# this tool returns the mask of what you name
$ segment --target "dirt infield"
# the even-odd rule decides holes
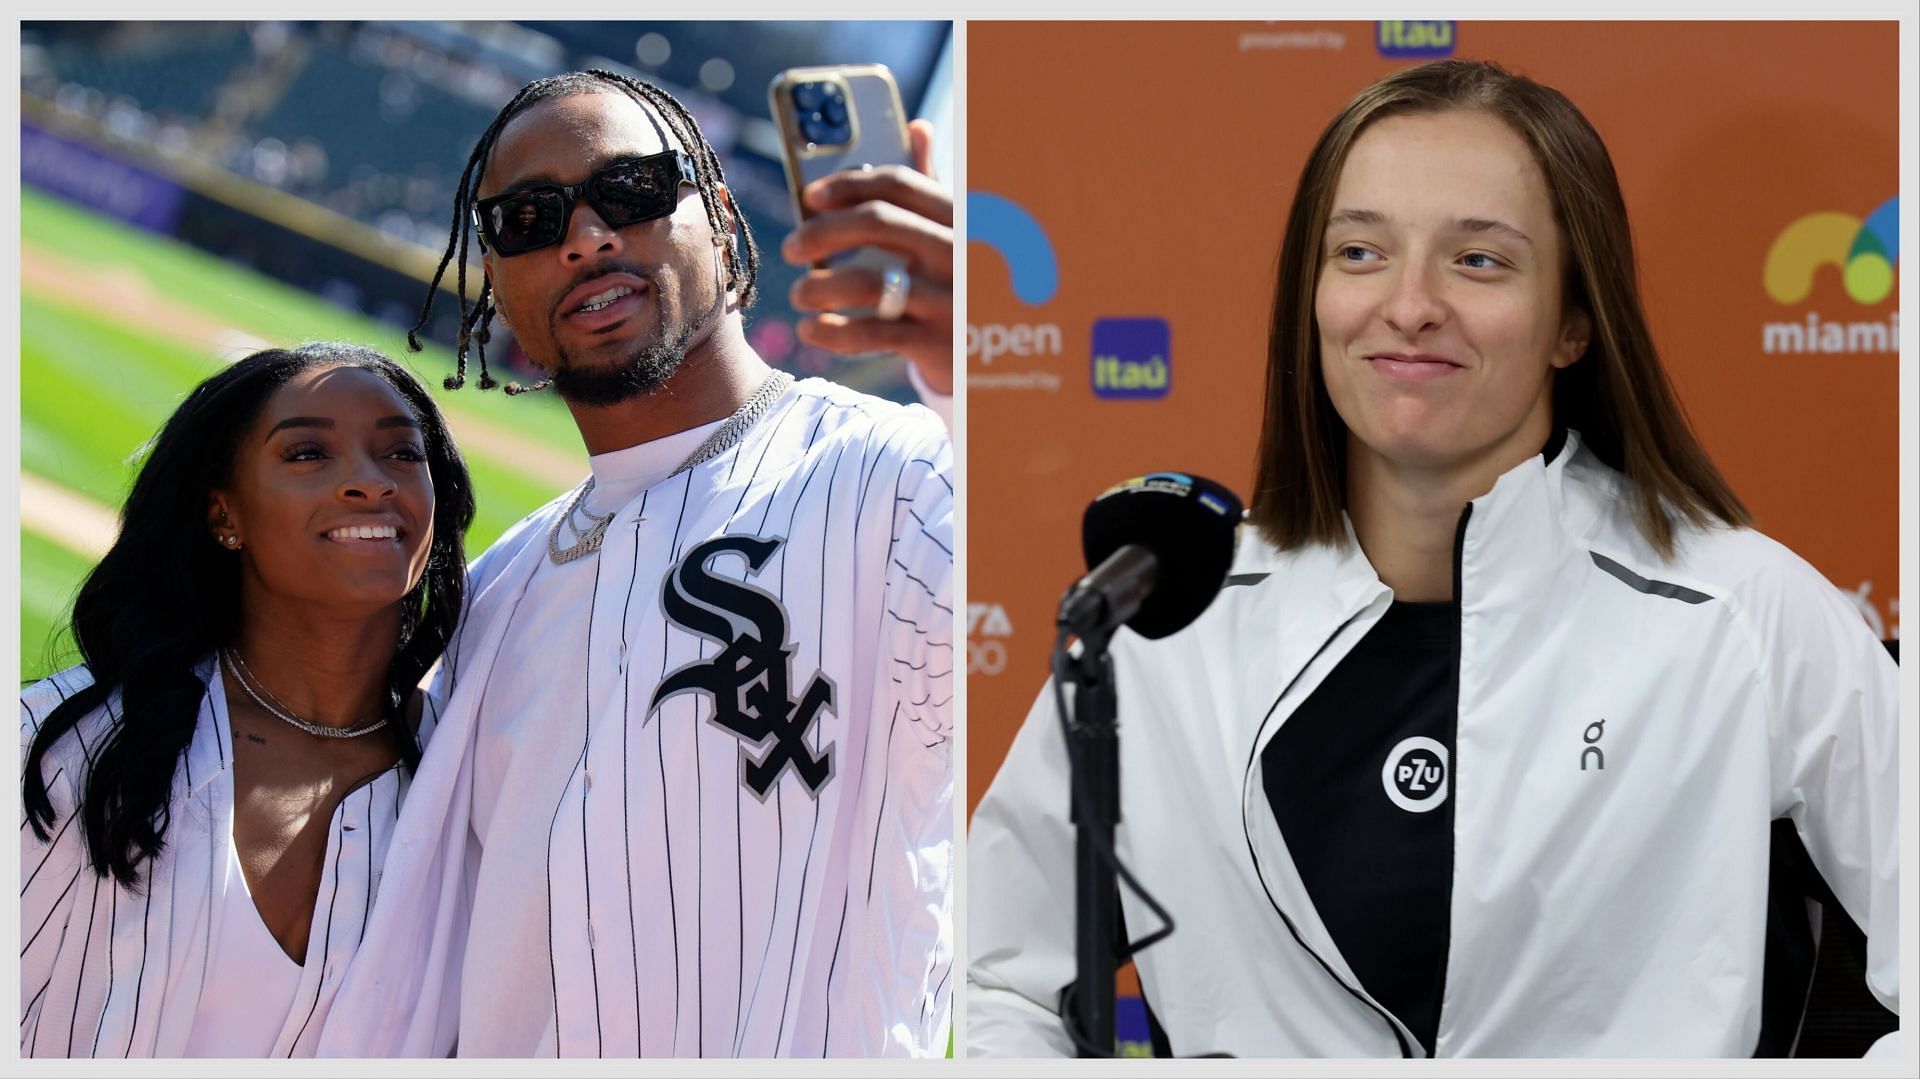
[[[118,533],[118,519],[114,510],[29,473],[21,474],[21,524],[23,528],[45,537],[95,561],[105,554]]]
[[[23,293],[30,293],[54,303],[140,324],[144,328],[229,360],[269,346],[267,342],[214,320],[191,308],[159,297],[146,277],[129,267],[91,264],[71,259],[47,246],[23,239],[21,243],[21,286]]]

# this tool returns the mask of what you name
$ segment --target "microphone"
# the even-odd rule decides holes
[[[1222,587],[1232,560],[1235,530],[1242,517],[1242,503],[1229,489],[1213,481],[1184,473],[1163,472],[1134,477],[1106,490],[1090,504],[1083,518],[1083,549],[1089,570],[1062,599],[1057,621],[1083,638],[1107,636],[1123,623],[1150,640],[1168,636],[1198,619]]]

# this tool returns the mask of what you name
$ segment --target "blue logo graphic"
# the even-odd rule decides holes
[[[1376,45],[1381,56],[1392,58],[1438,58],[1453,55],[1456,45],[1456,23],[1452,21],[1381,21],[1376,24]]]
[[[1197,498],[1201,504],[1221,516],[1227,516],[1230,511],[1226,503],[1213,494],[1204,492]]]
[[[1012,289],[1017,299],[1030,306],[1039,306],[1051,300],[1058,290],[1059,276],[1057,261],[1048,235],[1033,216],[1011,199],[985,192],[969,192],[967,196],[968,240],[985,244],[999,253],[1008,267]]]
[[[1093,322],[1091,378],[1093,392],[1097,397],[1115,399],[1154,399],[1167,397],[1171,386],[1170,326],[1163,318],[1103,318]]]

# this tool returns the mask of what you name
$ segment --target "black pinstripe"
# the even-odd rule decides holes
[[[370,920],[374,896],[376,866],[374,855],[376,844],[374,840],[372,814],[372,795],[370,790],[366,823],[367,855],[366,893],[361,912],[362,916],[360,929],[356,939],[356,946],[364,942],[367,926]],[[399,800],[396,790],[396,807]]]
[[[554,1009],[555,1056],[562,1055],[560,1043],[560,1015],[558,989],[557,960],[554,955],[553,943],[555,927],[553,917],[552,841],[567,794],[585,762],[585,751],[584,747],[557,801],[550,819],[548,838],[549,855],[546,861],[545,874],[547,894],[548,939],[549,945],[550,977]]]
[[[938,601],[937,593],[927,582],[911,573],[910,568],[895,558],[891,563],[903,570],[903,576],[917,585],[927,593],[933,607],[950,615],[954,613],[951,607]]]
[[[621,784],[624,856],[628,903],[630,953],[633,961],[634,979],[634,1007],[636,1038],[636,1055],[644,1057],[644,1016],[640,996],[640,968],[638,958],[638,937],[633,896],[629,750],[631,729],[630,716],[631,693],[622,693],[622,775]],[[640,545],[636,542],[628,589],[621,622],[621,650],[623,671],[627,663],[628,647],[627,628],[631,621],[632,601],[638,577]],[[636,530],[644,520],[649,492],[642,492],[635,525]]]
[[[31,1001],[23,1009],[22,1026],[31,1017],[33,1010],[51,983],[51,978],[36,991]]]
[[[86,983],[87,956],[90,951],[93,928],[97,915],[99,890],[102,879],[97,873],[94,877],[94,887],[89,909],[88,927],[83,940],[80,980],[76,986],[76,1005],[70,1012],[69,1028],[65,1056],[72,1056],[75,1027],[77,1023],[78,1005],[79,994]]]
[[[953,552],[925,529],[926,523],[910,506],[907,511],[921,526],[920,531],[921,535],[936,546],[951,556]]]
[[[852,541],[854,548],[858,548],[860,527],[866,515],[864,511],[868,492],[871,488],[872,477],[877,470],[886,449],[891,443],[883,440],[880,453],[873,453],[865,474],[861,479],[856,490]],[[867,431],[863,452],[871,450],[873,429]]]
[[[123,1058],[130,1058],[134,1041],[137,1036],[140,1010],[144,994],[144,982],[147,960],[150,950],[150,937],[152,890],[150,885],[145,891],[145,907],[143,911],[142,928],[141,967],[136,979],[133,1015],[130,1022],[128,1042],[123,1053]]]
[[[48,849],[27,879],[22,882],[21,894],[24,898],[27,889],[38,876],[40,871],[57,848],[61,838],[65,835],[66,831],[80,815],[80,808],[77,804],[73,811],[69,813],[66,822],[59,826],[49,844]]]
[[[843,939],[847,916],[850,906],[850,893],[843,890],[843,907],[825,986],[825,998],[821,1044],[821,1055],[823,1059],[827,1056],[827,1049],[830,1043],[831,1017],[833,999],[832,988],[833,975],[837,970],[837,962]]]
[[[22,948],[23,953],[37,940],[39,935],[51,921],[54,914],[60,910],[60,903],[73,889],[85,867],[77,868],[74,874],[49,913]]]
[[[99,1053],[99,1044],[104,1022],[110,1008],[114,984],[113,971],[113,947],[115,940],[113,928],[117,921],[117,900],[120,889],[116,887],[109,892],[109,918],[106,937],[107,969],[106,987],[108,992],[102,1003],[94,1037],[89,1052],[89,1057],[97,1057]]]
[[[777,416],[762,441],[760,456],[741,488],[739,497],[722,528],[723,532],[728,530],[743,508],[778,436],[780,428],[795,410],[791,401]],[[736,981],[736,1034],[739,1028],[740,1014],[739,991],[744,975],[744,896],[739,894],[738,883],[741,873],[740,793],[736,787],[736,896],[738,900],[741,972]],[[704,934],[705,908],[703,901],[704,881],[704,842],[696,845],[696,932],[695,955],[700,954]],[[704,1032],[704,963],[696,963],[696,1053],[705,1057]],[[694,707],[696,715],[693,740],[696,778],[703,786],[704,776],[700,762],[700,732],[697,702]],[[703,809],[705,797],[695,794],[696,826],[704,833]],[[729,463],[727,482],[731,482],[741,455],[735,450]],[[707,642],[702,638],[697,645],[697,658],[707,659]],[[677,553],[666,571],[671,574],[680,561]],[[762,530],[771,509],[769,498],[767,514],[763,514]]]
[[[339,871],[340,861],[345,852],[345,839],[340,839],[336,846],[334,870],[333,893],[329,900],[328,915],[319,959],[321,964],[320,977],[316,978],[315,996],[309,1007],[308,1013],[293,1041],[289,1044],[287,1056],[291,1057],[295,1048],[303,1037],[316,1011],[326,978],[327,960],[331,953],[331,933],[334,910],[337,904],[340,875]],[[313,958],[310,938],[305,958],[310,962]]]
[[[737,929],[738,933],[735,1018],[735,1034],[733,1040],[733,1055],[740,1055],[744,1024],[744,1013],[751,1005],[744,995],[745,927],[744,860],[744,839],[741,828],[744,792],[736,786],[735,843],[736,859]],[[779,549],[780,567],[775,594],[784,607],[785,591],[786,552],[789,545],[783,543]],[[800,502],[804,497],[806,487],[818,465],[817,460],[794,498],[794,511],[782,536],[789,534]],[[823,413],[818,415],[802,449],[802,456],[814,446],[825,417]],[[765,536],[777,495],[766,498],[758,534]],[[751,485],[751,479],[725,526],[730,529],[733,519],[740,513]],[[772,909],[777,911],[778,887],[778,868],[782,852],[776,847],[775,893]],[[777,793],[774,798],[777,821],[783,813]],[[791,414],[795,409],[790,405],[785,414]],[[768,944],[772,940],[770,926]],[[762,461],[766,458],[763,450]],[[763,952],[762,969],[765,957]]]
[[[917,635],[928,636],[934,631],[930,628],[924,627],[916,621],[901,615],[892,609],[888,609],[886,613],[892,618],[909,626]],[[929,642],[929,646],[938,646],[940,642]]]
[[[799,897],[796,904],[793,945],[790,951],[787,987],[782,997],[782,1012],[775,1043],[775,1053],[779,1052],[784,1040],[785,1024],[792,995],[792,976],[797,955],[799,938],[806,897],[806,882],[810,873],[812,855],[817,841],[821,811],[816,800],[813,804],[813,821],[800,882]],[[827,579],[826,564],[834,502],[830,497],[826,504],[819,546],[821,560],[820,579],[823,590]],[[825,603],[821,602],[817,609],[816,640],[824,640]],[[829,477],[827,488],[831,492],[844,454],[836,457],[833,471]],[[856,536],[858,519],[856,515]]]
[[[941,991],[946,985],[954,969],[954,962],[950,959],[933,993],[924,998],[921,1016],[923,1026],[929,1018],[928,1012],[933,1000],[938,999]]]
[[[777,832],[774,890],[770,907],[770,919],[761,961],[757,967],[755,993],[747,997],[746,1014],[738,1019],[734,1051],[736,1056],[742,1051],[741,1033],[750,1017],[763,980],[774,932],[771,919],[777,917],[780,887],[784,875],[781,871],[784,859],[784,801],[777,794],[774,798]],[[798,513],[812,480],[817,473],[821,461],[816,460],[810,468],[790,508],[789,519],[783,534],[791,536]],[[780,587],[783,601],[786,570],[786,556],[791,543],[782,545],[779,554],[781,560]],[[811,450],[825,417],[822,412],[808,438],[807,448]],[[835,455],[835,472],[839,461],[843,448]],[[767,517],[771,515],[772,504],[770,499]],[[741,957],[744,963],[744,940]],[[764,532],[766,521],[763,517],[762,528]],[[827,489],[831,494],[831,479]]]
[[[825,1002],[822,1037],[822,1056],[825,1057],[830,1041],[833,980],[850,909],[850,888],[843,892],[843,907],[825,985]],[[877,858],[877,843],[884,818],[885,802],[890,780],[890,750],[893,731],[897,724],[900,706],[896,703],[890,722],[887,749],[880,760],[883,783],[882,796],[876,812],[873,843],[870,853],[870,867],[866,902],[871,903],[873,871]],[[862,769],[860,792],[864,791],[865,782],[872,771],[871,767]],[[859,797],[857,792],[852,804],[858,807]]]
[[[671,841],[671,821],[666,788],[667,776],[664,759],[665,726],[663,720],[656,728],[656,746],[661,778],[662,826],[668,887],[668,907],[674,947],[674,982],[673,1045],[677,1048],[678,1017],[681,998],[680,975],[680,954],[677,909],[677,891],[673,884],[673,863]],[[683,488],[683,499],[669,548],[669,564],[677,563],[680,556],[680,541],[692,485],[692,474],[688,473]],[[660,671],[654,676],[656,683],[664,678],[667,666],[669,638],[663,631]]]
[[[582,781],[580,798],[582,894],[585,911],[590,979],[593,987],[596,1042],[594,1056],[599,1057],[604,1053],[604,1027],[602,1022],[597,957],[597,937],[592,916],[593,900],[591,885],[591,832],[587,823],[588,801],[591,795],[592,686],[591,682],[594,628],[599,578],[597,561],[589,602],[583,683],[584,690],[583,739],[581,754]],[[558,1006],[556,997],[555,1027],[557,1052],[559,1045]],[[552,900],[550,890],[549,895],[550,920]]]
[[[52,791],[64,776],[64,765],[61,765],[51,778],[47,779],[45,785],[48,790]],[[20,828],[21,833],[27,831],[31,822],[31,818],[25,809],[23,801],[22,816]]]
[[[877,822],[874,831],[874,842],[870,852],[869,875],[866,899],[871,902],[875,867],[877,866],[877,846],[880,830]],[[891,763],[891,746],[900,711],[900,706],[897,702],[890,722],[886,748],[881,761]],[[885,767],[883,771],[883,790],[878,812],[878,821],[884,821],[886,800],[889,789],[891,767]]]

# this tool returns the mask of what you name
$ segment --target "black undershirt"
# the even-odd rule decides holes
[[[1460,617],[1457,603],[1396,603],[1280,728],[1262,754],[1266,795],[1305,888],[1340,952],[1369,995],[1403,1021],[1430,1056],[1437,1028],[1447,951],[1453,850],[1452,761],[1457,704],[1456,645]],[[1392,782],[1401,799],[1423,812],[1396,805],[1383,772],[1391,755],[1396,758]],[[1404,744],[1415,737],[1430,739],[1445,748],[1445,767],[1432,750]]]

